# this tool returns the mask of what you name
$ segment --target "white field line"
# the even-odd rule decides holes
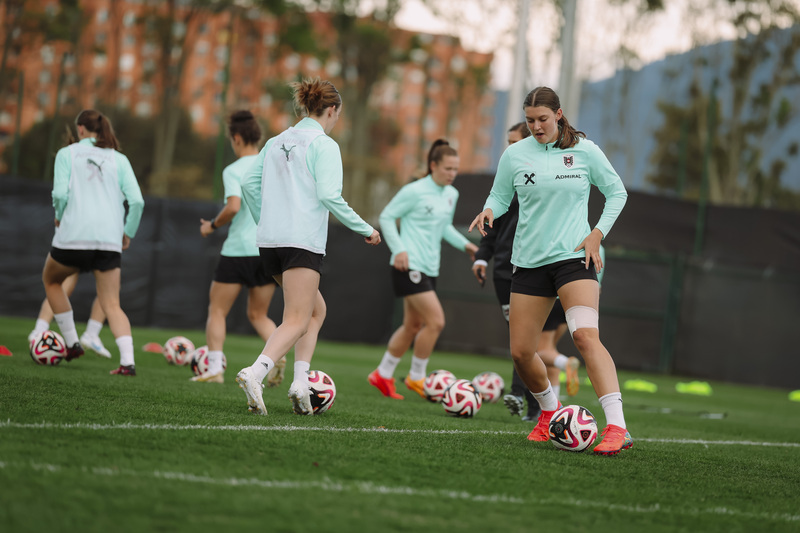
[[[313,431],[337,433],[384,433],[449,435],[458,434],[469,435],[473,434],[492,435],[521,435],[525,432],[512,431],[411,429],[392,429],[380,427],[312,427],[290,426],[210,425],[139,424],[128,423],[118,424],[63,423],[40,422],[36,423],[20,423],[8,420],[0,422],[0,428],[79,430],[104,431],[113,430],[176,431],[188,431],[192,430],[209,431],[274,432]],[[697,444],[706,446],[729,445],[771,447],[800,448],[800,443],[788,442],[770,442],[725,440],[719,441],[696,439],[665,439],[636,437],[633,441],[674,444]]]
[[[548,508],[555,505],[623,512],[634,514],[653,514],[694,516],[714,515],[763,521],[794,523],[800,522],[800,515],[781,513],[753,513],[722,507],[693,508],[689,507],[671,508],[659,504],[645,505],[630,505],[608,502],[577,499],[568,497],[538,498],[530,501],[505,494],[473,494],[466,491],[425,489],[403,486],[391,486],[359,481],[334,481],[327,478],[317,481],[283,480],[266,480],[254,478],[217,478],[206,475],[156,470],[151,472],[103,467],[72,466],[64,467],[58,465],[38,463],[0,462],[0,469],[29,469],[44,473],[62,472],[69,475],[77,471],[96,477],[105,476],[111,477],[126,476],[230,487],[256,487],[266,489],[297,490],[320,489],[330,492],[435,498],[442,500],[461,500],[477,502],[526,505]]]

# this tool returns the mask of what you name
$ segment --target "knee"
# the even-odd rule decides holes
[[[416,335],[423,327],[423,322],[418,320],[406,320],[403,324],[404,329],[405,328],[406,332],[412,335]]]
[[[572,335],[574,344],[581,353],[589,352],[595,344],[599,342],[598,330],[593,328],[582,328],[574,331]]]
[[[426,324],[426,328],[427,327],[436,332],[439,333],[445,328],[446,322],[444,316],[436,317]]]
[[[266,312],[262,309],[248,308],[247,313],[248,320],[253,323],[257,322],[266,318]]]
[[[511,355],[515,365],[528,362],[534,357],[535,351],[531,350],[526,346],[517,346],[511,345]]]

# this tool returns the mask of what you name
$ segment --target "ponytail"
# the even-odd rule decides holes
[[[585,133],[576,129],[570,125],[565,115],[562,115],[558,122],[560,133],[555,145],[555,147],[563,149],[571,148],[577,144],[580,137],[586,138]]]
[[[96,134],[96,139],[95,146],[99,148],[110,148],[115,150],[119,150],[120,146],[119,142],[115,136],[113,128],[109,120],[98,111],[89,109],[81,111],[76,120],[76,124],[85,127],[88,131]]]
[[[427,160],[427,174],[432,174],[432,162],[440,163],[445,156],[458,156],[457,151],[450,146],[448,141],[443,139],[437,139],[430,148]]]

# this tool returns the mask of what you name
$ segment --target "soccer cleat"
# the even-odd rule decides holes
[[[224,383],[224,372],[213,373],[213,374],[209,372],[192,377],[190,380],[194,382],[217,383]]]
[[[236,381],[239,385],[246,395],[248,404],[248,409],[256,414],[267,415],[267,410],[264,404],[262,395],[263,387],[261,383],[259,383],[250,367],[246,367],[239,372],[236,377]]]
[[[530,441],[543,442],[550,440],[549,431],[549,424],[552,417],[555,412],[563,406],[559,401],[556,410],[548,411],[542,410],[540,415],[539,415],[537,423],[532,432],[528,435],[527,439]]]
[[[377,369],[368,375],[368,382],[379,390],[384,396],[395,399],[405,399],[402,395],[396,393],[395,382],[395,378],[382,378]]]
[[[566,388],[568,396],[574,396],[578,393],[580,385],[578,374],[578,369],[580,365],[580,362],[577,357],[572,356],[568,358],[565,371],[566,373]]]
[[[122,365],[115,369],[110,371],[109,374],[111,375],[132,376],[130,377],[136,376],[135,365]]]
[[[522,414],[524,406],[524,401],[523,397],[512,394],[508,394],[503,397],[503,401],[512,416],[519,416]]]
[[[629,432],[624,428],[611,424],[609,424],[601,433],[602,442],[594,448],[593,452],[598,455],[604,455],[608,456],[617,454],[622,450],[632,447],[633,440]]]
[[[313,411],[310,399],[310,390],[307,383],[294,381],[291,385],[288,392],[288,398],[292,401],[294,413],[302,415],[312,415]]]
[[[419,394],[423,399],[427,399],[423,387],[425,379],[424,378],[417,380],[412,380],[409,375],[404,380],[406,387],[410,390]]]
[[[80,338],[80,343],[84,349],[90,350],[94,351],[97,355],[107,358],[111,358],[111,353],[106,349],[98,336],[95,336],[85,333]]]
[[[74,359],[81,357],[85,353],[83,348],[80,343],[81,342],[76,342],[72,347],[68,347],[66,351],[67,352],[65,358],[68,362]]]
[[[39,332],[37,330],[33,330],[28,336],[27,338],[29,346],[29,347],[33,347],[34,341]]]
[[[270,371],[266,377],[267,385],[270,388],[279,386],[282,382],[284,378],[286,363],[285,357],[280,359]]]

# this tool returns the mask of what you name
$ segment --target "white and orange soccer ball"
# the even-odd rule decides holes
[[[590,411],[582,406],[574,405],[567,405],[558,410],[553,414],[549,426],[549,434],[551,442],[558,448],[566,451],[581,452],[588,448],[598,436],[598,430],[596,420]]]
[[[67,347],[63,338],[59,333],[49,330],[45,330],[35,336],[30,345],[30,356],[36,364],[52,366],[57,365],[65,358],[67,351]]]
[[[209,368],[208,346],[204,345],[196,349],[192,354],[190,360],[190,367],[195,375],[199,375],[207,373]],[[223,353],[222,360],[222,364],[223,372],[227,367],[227,360]]]
[[[445,391],[441,402],[446,413],[451,416],[465,418],[473,417],[480,410],[482,403],[482,399],[481,395],[470,381],[465,379],[458,379],[451,384]]]
[[[192,341],[182,336],[178,336],[168,339],[163,348],[163,354],[166,360],[170,364],[182,366],[189,363],[192,355],[195,350],[195,347]]]
[[[336,387],[334,382],[328,374],[322,371],[314,370],[310,370],[308,375],[310,394],[310,398],[313,414],[320,414],[325,412],[331,408],[336,398]]]
[[[423,383],[423,391],[427,399],[432,402],[437,403],[441,402],[445,391],[456,379],[455,375],[449,371],[440,369],[432,372],[426,377]]]
[[[480,393],[484,402],[491,403],[497,402],[503,395],[505,383],[502,377],[495,372],[483,372],[474,377],[472,382],[475,387]]]

